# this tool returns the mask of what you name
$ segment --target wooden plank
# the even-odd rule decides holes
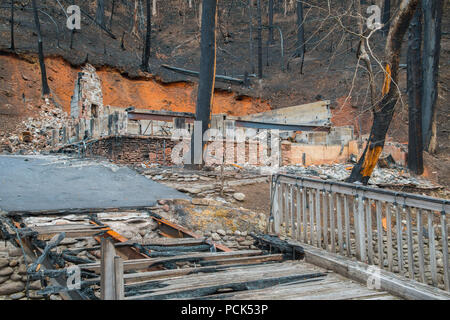
[[[388,270],[392,272],[393,268],[393,253],[392,238],[392,234],[391,213],[391,207],[388,203],[386,206],[386,210],[387,238],[387,242],[388,262]]]
[[[410,279],[415,279],[415,271],[413,253],[413,244],[412,229],[411,212],[409,206],[406,211],[407,229],[408,257],[408,267],[409,275]]]
[[[143,211],[152,209],[154,207],[148,206],[125,206],[121,207],[113,207],[91,208],[73,208],[65,209],[47,210],[25,211],[9,211],[6,215],[10,217],[19,216],[33,216],[56,215],[84,214],[100,213],[105,212],[115,212],[136,210],[137,211]]]
[[[358,233],[360,253],[360,257],[361,261],[365,262],[367,261],[366,242],[365,238],[366,238],[366,230],[365,226],[366,222],[365,215],[364,197],[360,196],[358,198],[358,228],[359,232]]]
[[[86,237],[94,236],[95,235],[102,231],[100,230],[95,229],[91,230],[87,229],[87,230],[80,231],[74,230],[70,231],[62,231],[65,232],[67,238]],[[37,235],[37,239],[46,241],[49,240],[56,235],[57,235],[62,232],[55,232],[53,233],[45,233]]]
[[[262,250],[241,250],[243,251],[220,252],[212,253],[210,252],[181,255],[173,257],[163,258],[154,258],[140,259],[128,260],[124,261],[124,270],[138,269],[142,269],[149,268],[162,263],[172,263],[182,261],[201,261],[218,260],[236,257],[253,256],[262,254]],[[77,265],[82,269],[90,270],[96,272],[100,272],[100,263],[92,263],[88,264],[83,264]]]
[[[376,201],[376,212],[377,232],[377,238],[378,250],[379,268],[383,268],[384,266],[384,262],[383,241],[383,232],[381,212],[382,208],[382,204],[380,201]]]
[[[193,246],[197,245],[204,244],[207,238],[203,237],[204,238],[197,238],[199,239],[191,238],[166,238],[152,239],[152,240],[148,242],[142,243],[140,244],[147,246],[165,246],[169,247],[184,246]],[[132,241],[126,241],[128,242],[117,243],[116,242],[115,247],[125,246],[129,246],[134,244],[136,242]]]
[[[335,231],[335,217],[334,202],[334,198],[335,194],[333,193],[329,193],[329,202],[330,222],[330,226],[331,246],[331,252],[335,253],[336,251],[336,245],[335,240],[336,236]]]
[[[448,237],[447,218],[445,212],[441,212],[441,223],[442,241],[443,255],[444,277],[444,281],[445,289],[450,292],[450,278],[449,263],[448,242]]]
[[[285,235],[288,236],[289,232],[289,220],[291,203],[290,198],[290,185],[286,184],[285,185],[285,189],[284,196],[285,202],[284,219]]]
[[[437,286],[437,278],[436,261],[436,257],[435,238],[433,222],[433,213],[428,211],[427,218],[428,216],[428,220],[429,250],[430,266],[433,286]]]
[[[293,274],[285,275],[283,276],[269,275],[263,278],[255,279],[249,279],[236,277],[229,277],[228,281],[214,284],[203,283],[188,287],[183,288],[165,289],[150,293],[133,296],[126,298],[129,300],[149,300],[190,298],[190,299],[209,295],[221,290],[222,289],[245,290],[249,288],[259,289],[273,286],[274,284],[287,283],[304,279],[323,277],[324,273],[308,273]]]
[[[296,208],[297,230],[296,237],[297,240],[301,240],[304,228],[304,222],[302,225],[301,213],[302,211],[301,194],[300,190],[297,186],[296,191],[296,199],[297,203]]]
[[[199,264],[203,266],[221,265],[234,264],[247,264],[262,263],[272,261],[279,261],[283,260],[283,254],[268,254],[270,255],[255,256],[247,257],[243,257],[223,259],[218,260],[200,261]]]
[[[361,260],[361,249],[359,241],[360,240],[359,233],[359,216],[357,208],[357,202],[359,206],[358,196],[357,198],[356,196],[356,202],[354,197],[352,200],[352,204],[353,202],[352,209],[353,219],[354,225],[353,223],[354,228],[355,242],[356,252],[355,252],[357,260]]]
[[[373,277],[372,267],[364,263],[357,261],[353,261],[348,258],[329,253],[303,243],[305,254],[305,261],[336,272],[343,276],[362,283],[367,283],[368,278]],[[450,300],[450,293],[443,290],[420,283],[414,280],[408,279],[384,270],[380,270],[380,290],[386,291],[392,294],[406,299],[419,300]]]
[[[66,223],[68,224],[54,225],[47,225],[33,226],[28,228],[32,230],[39,233],[59,233],[65,231],[80,231],[96,229],[101,229],[102,227],[86,224],[72,224]]]
[[[420,280],[422,283],[426,283],[425,275],[424,258],[424,251],[423,230],[423,220],[422,211],[421,209],[417,209],[417,216],[416,221],[417,219],[418,239],[418,247],[419,269],[419,274]]]
[[[346,242],[346,246],[347,256],[350,257],[352,256],[351,251],[350,229],[349,211],[348,200],[347,195],[343,195],[344,203],[344,218],[345,222]]]
[[[401,215],[399,206],[395,205],[396,210],[396,220],[397,240],[397,255],[399,272],[402,276],[404,274],[403,265],[403,252],[402,231],[402,217]]]
[[[315,236],[314,213],[314,195],[315,193],[313,189],[309,189],[309,206],[310,226],[310,239],[309,243],[312,245],[316,244],[315,243]]]
[[[124,278],[123,265],[123,261],[120,257],[116,256],[115,255],[114,260],[115,285],[114,292],[115,296],[115,300],[124,300]]]
[[[339,279],[336,277],[331,277],[327,274],[327,278],[321,279],[322,278],[299,281],[294,283],[289,283],[257,290],[235,292],[208,296],[206,299],[246,300],[270,300],[274,299],[279,300],[331,300],[354,299],[365,299],[371,297],[386,297],[386,299],[399,299],[385,292],[380,292],[368,289],[357,283],[351,281]]]
[[[323,191],[322,199],[323,201],[322,205],[323,209],[323,238],[324,244],[323,242],[323,247],[325,250],[329,250],[328,243],[329,242],[328,235],[328,202],[328,195],[326,191]]]
[[[306,244],[307,238],[307,214],[306,210],[307,210],[306,190],[302,186],[300,189],[301,196],[302,200],[301,199],[302,207],[302,211],[303,229],[303,242],[305,242]]]
[[[316,199],[315,197],[316,202],[316,206],[315,210],[316,216],[316,226],[317,230],[316,235],[316,247],[321,247],[322,242],[321,217],[322,213],[321,208],[320,202],[321,204],[321,191],[317,189],[315,191],[316,195]]]
[[[152,215],[151,218],[157,222],[159,226],[159,231],[167,235],[167,237],[178,238],[185,237],[189,238],[202,239],[203,237],[191,231],[184,227],[173,222],[167,220],[159,216]],[[213,246],[218,250],[224,252],[228,252],[233,251],[224,245],[210,241]]]
[[[295,221],[296,213],[295,215],[296,209],[295,211],[296,206],[295,202],[294,191],[295,188],[294,185],[291,185],[290,188],[290,201],[291,205],[290,209],[291,225],[291,237],[295,239],[297,237],[297,233],[295,227]],[[300,225],[299,222],[298,225]]]
[[[273,216],[274,222],[274,230],[275,234],[279,235],[280,233],[281,224],[282,206],[282,198],[281,185],[279,182],[275,184],[277,185],[276,186],[274,198],[277,201],[274,201],[273,212],[274,218]]]
[[[251,265],[251,263],[239,263],[233,264],[229,264],[212,266],[205,266],[189,268],[164,270],[126,274],[124,276],[125,283],[141,282],[146,281],[158,279],[172,278],[174,277],[193,274],[206,272],[210,273],[220,271],[229,268],[241,267],[245,265]]]
[[[367,243],[368,260],[369,264],[373,265],[374,264],[373,249],[373,243],[372,224],[371,203],[370,199],[366,199],[366,204],[367,230],[367,239],[368,245]]]
[[[163,291],[178,291],[191,288],[207,287],[213,285],[222,285],[234,280],[241,281],[249,281],[263,279],[268,276],[280,277],[301,274],[322,273],[317,268],[313,268],[306,266],[302,263],[297,261],[287,261],[282,263],[269,263],[265,264],[249,265],[241,267],[229,268],[223,268],[214,272],[196,273],[162,280],[148,281],[126,285],[126,296],[137,295],[156,292],[154,291],[158,290],[160,294]]]
[[[340,254],[344,255],[344,249],[343,242],[344,244],[343,238],[343,234],[342,215],[342,206],[341,195],[337,193],[336,194],[336,206],[337,222],[338,236],[339,250]]]

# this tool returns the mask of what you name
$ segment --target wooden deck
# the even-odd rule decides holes
[[[217,269],[212,272],[204,272],[164,278],[125,285],[125,296],[127,300],[180,299],[203,299],[252,300],[346,300],[351,299],[374,300],[393,300],[398,298],[385,292],[372,290],[361,284],[347,279],[335,273],[299,260],[288,260],[288,261],[265,263],[246,266],[229,267],[221,270]]]

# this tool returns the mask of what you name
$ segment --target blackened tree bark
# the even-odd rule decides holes
[[[112,0],[111,15],[109,21],[109,29],[112,29],[112,22],[114,14],[115,6],[115,0]]]
[[[253,54],[253,36],[252,19],[253,21],[252,12],[252,6],[253,0],[248,0],[248,5],[249,25],[249,57],[250,61],[251,73],[255,73],[254,59]]]
[[[398,82],[398,73],[401,47],[403,37],[413,16],[419,0],[402,0],[398,13],[393,22],[388,35],[385,50],[385,78],[382,93],[382,99],[375,107],[373,111],[373,121],[371,130],[367,144],[363,153],[357,164],[353,168],[350,176],[347,181],[350,182],[359,182],[367,184],[374,169],[377,163],[384,146],[385,138],[394,114],[394,108],[398,100],[398,89],[396,85]]]
[[[205,132],[209,127],[211,115],[212,102],[215,83],[216,63],[216,35],[217,13],[217,0],[202,0],[202,7],[201,32],[201,58],[198,93],[196,109],[196,120],[202,122],[202,150],[203,150],[205,143],[203,140],[203,136]],[[194,164],[195,144],[192,138],[191,148],[192,152],[191,153],[192,164]]]
[[[422,21],[422,11],[419,5],[410,24],[409,31],[408,49],[407,58],[407,84],[409,111],[409,131],[408,154],[408,168],[413,172],[417,174],[423,174],[423,153],[421,105],[422,95],[422,70],[421,63]]]
[[[132,24],[131,33],[136,36],[138,36],[138,0],[135,0],[134,2],[134,6],[133,15]]]
[[[303,5],[302,1],[297,1],[297,40],[295,56],[297,57],[301,57],[301,62],[300,73],[303,74],[303,70],[305,51],[306,51],[304,37],[304,26],[303,9]]]
[[[372,107],[374,107],[376,103],[376,87],[374,78],[373,74],[373,70],[369,54],[367,53],[366,46],[365,38],[363,36],[364,22],[363,13],[361,7],[362,1],[356,0],[355,3],[356,10],[359,15],[358,22],[358,26],[359,34],[361,35],[359,44],[357,52],[357,58],[362,60],[365,64],[369,77],[369,83],[371,99]]]
[[[423,0],[424,26],[423,68],[423,84],[422,107],[422,121],[423,143],[424,149],[430,152],[434,152],[435,144],[430,145],[432,134],[432,127],[437,97],[438,93],[437,89],[439,65],[441,30],[443,6],[443,0]]]
[[[262,17],[261,0],[257,0],[257,9],[258,29],[258,78],[262,80],[263,75],[263,71],[262,52]]]
[[[146,72],[149,72],[149,65],[148,67],[149,62],[151,43],[151,2],[150,0],[146,0],[146,4],[147,26],[146,35],[143,54],[142,58],[142,62],[141,69]]]
[[[391,5],[390,0],[384,0],[383,10],[382,17],[382,22],[383,26],[382,31],[385,36],[388,34],[390,26],[390,10]]]
[[[98,24],[103,27],[107,27],[105,25],[105,13],[104,15],[105,7],[104,0],[97,0],[96,16],[95,19]]]
[[[14,0],[11,0],[11,17],[10,34],[10,46],[11,50],[15,51],[14,34]]]
[[[273,31],[273,23],[274,5],[274,0],[269,0],[269,7],[268,11],[269,23],[269,38],[268,43],[271,44],[274,42]]]
[[[35,26],[38,39],[38,52],[40,68],[41,72],[42,90],[42,95],[44,96],[50,94],[50,91],[47,80],[46,69],[44,59],[43,46],[41,32],[40,25],[37,8],[36,4],[36,0],[32,0],[32,5],[34,17]]]

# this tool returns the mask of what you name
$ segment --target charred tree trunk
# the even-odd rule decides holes
[[[148,67],[150,55],[151,41],[151,2],[150,0],[146,0],[146,8],[147,22],[146,35],[143,54],[142,58],[142,62],[141,69],[146,72],[149,72],[149,65]]]
[[[273,23],[274,5],[274,0],[269,0],[268,19],[269,17],[269,34],[268,43],[271,44],[274,42],[273,31]]]
[[[366,46],[365,38],[363,36],[363,27],[364,23],[363,14],[361,7],[361,2],[363,2],[359,0],[355,1],[356,6],[356,10],[360,17],[358,20],[358,26],[359,34],[361,35],[359,44],[357,52],[357,58],[362,60],[366,67],[367,71],[369,75],[369,83],[371,99],[372,108],[376,105],[376,89],[375,80],[373,74],[373,70],[369,54],[367,53]],[[360,130],[361,132],[361,125]]]
[[[252,13],[252,6],[253,0],[248,0],[249,28],[249,53],[250,61],[251,73],[255,73],[254,59],[253,54],[253,33],[252,22],[253,18]]]
[[[114,14],[115,4],[115,0],[112,0],[111,15],[109,21],[109,28],[111,31],[112,27],[112,22]]]
[[[14,32],[14,0],[11,0],[11,17],[10,34],[10,49],[14,51],[15,49]]]
[[[383,10],[382,17],[382,22],[383,26],[382,31],[385,36],[388,34],[390,27],[390,9],[391,5],[390,0],[384,0]]]
[[[263,71],[262,52],[262,17],[261,0],[257,0],[257,9],[258,29],[258,78],[262,80],[263,75]]]
[[[195,117],[196,121],[201,121],[202,126],[201,135],[202,142],[201,146],[203,151],[205,143],[203,140],[203,136],[205,132],[209,127],[211,115],[212,102],[215,83],[216,63],[216,35],[217,13],[217,0],[202,0],[202,7],[201,34],[201,58],[198,93]],[[196,165],[194,160],[195,150],[195,142],[194,136],[191,140],[191,154],[192,164]]]
[[[424,37],[423,60],[423,80],[422,121],[423,143],[424,149],[432,153],[435,151],[435,145],[430,145],[432,134],[432,129],[438,92],[437,84],[438,82],[439,60],[440,50],[441,28],[443,5],[443,0],[423,0],[424,24]]]
[[[136,36],[138,36],[138,0],[135,0],[134,3],[134,8],[133,15],[132,26],[131,33]]]
[[[106,27],[105,24],[105,17],[104,13],[105,9],[104,0],[97,0],[96,16],[95,19],[98,25],[103,26],[101,27]]]
[[[44,96],[50,94],[50,91],[47,80],[46,69],[44,59],[43,46],[41,32],[40,25],[37,8],[36,4],[36,0],[32,0],[32,4],[35,24],[38,40],[38,54],[41,73],[42,87],[42,95]]]
[[[419,5],[409,28],[409,35],[407,59],[407,84],[409,111],[409,131],[408,154],[408,168],[413,172],[417,174],[423,174],[423,153],[421,105],[422,95],[422,70],[421,63],[422,21],[421,22],[422,12]]]
[[[398,89],[396,84],[398,83],[398,74],[401,46],[403,37],[413,16],[419,0],[402,0],[399,11],[393,22],[388,35],[385,51],[385,78],[382,93],[382,99],[375,107],[373,111],[373,123],[367,144],[363,153],[357,164],[354,166],[350,176],[347,181],[350,182],[359,182],[367,184],[374,169],[377,163],[384,146],[385,138],[394,114],[394,108],[398,100]]]
[[[303,70],[305,51],[306,51],[304,37],[304,26],[303,9],[303,5],[302,1],[297,1],[297,43],[296,54],[295,52],[296,57],[301,57],[301,64],[300,73],[303,74]]]

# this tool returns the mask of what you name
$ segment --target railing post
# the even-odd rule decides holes
[[[443,256],[444,276],[444,282],[445,290],[450,291],[450,283],[449,264],[448,243],[448,232],[447,223],[446,212],[443,210],[441,213],[441,217],[442,239]]]
[[[275,189],[273,197],[274,201],[272,208],[273,212],[273,219],[274,233],[278,235],[279,235],[280,231],[280,221],[281,211],[280,213],[282,197],[281,188],[280,182],[275,182],[274,185],[275,185]]]

